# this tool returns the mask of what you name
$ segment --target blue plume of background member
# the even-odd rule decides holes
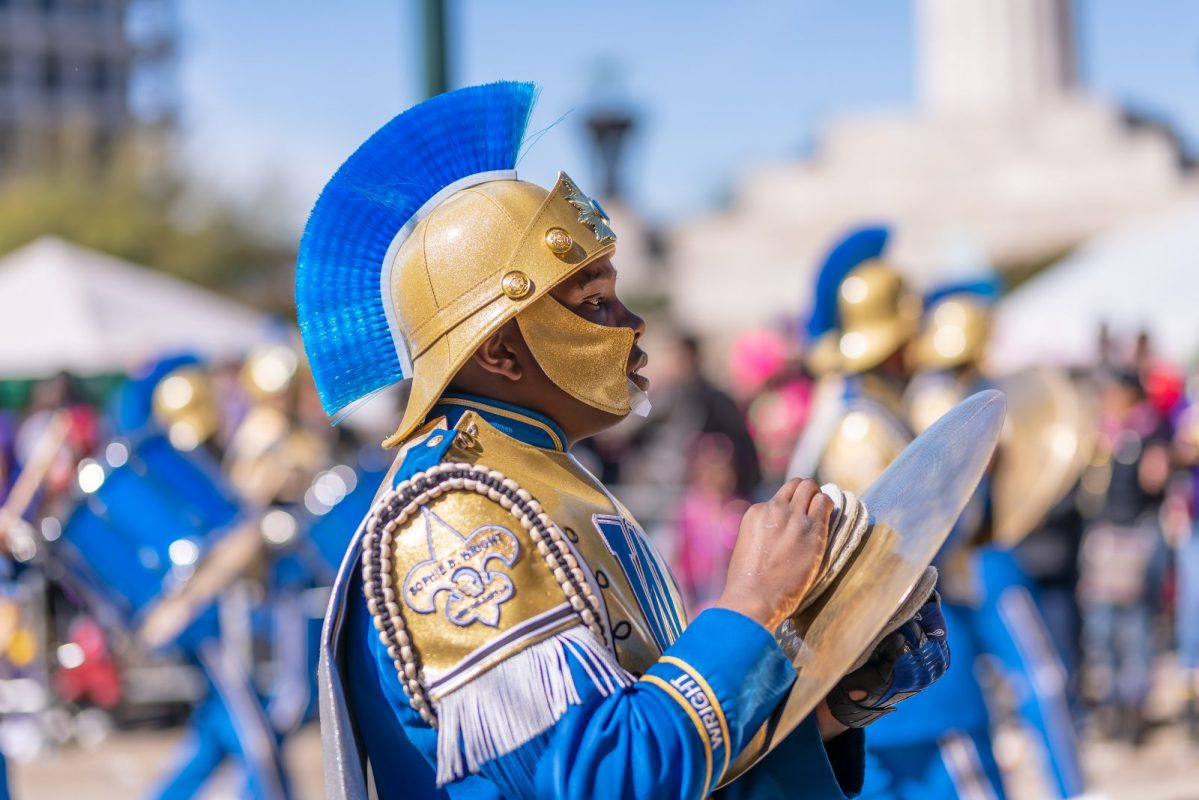
[[[839,326],[837,297],[841,283],[854,268],[867,261],[879,258],[884,250],[890,231],[884,227],[864,227],[852,231],[839,242],[827,255],[817,275],[813,299],[813,306],[807,321],[806,332],[810,343]]]
[[[311,212],[300,244],[296,272],[296,300],[298,321],[318,392],[326,412],[333,416],[374,391],[409,377],[410,359],[393,341],[381,290],[382,263],[396,234],[422,206],[448,185],[477,173],[514,169],[537,92],[532,83],[502,82],[461,89],[431,98],[395,117],[358,148],[328,182]]]
[[[1003,283],[998,275],[988,275],[967,280],[957,281],[938,285],[925,295],[924,301],[926,308],[947,297],[963,295],[970,297],[985,305],[993,305],[1003,292]]]

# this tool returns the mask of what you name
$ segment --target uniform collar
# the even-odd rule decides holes
[[[546,449],[565,451],[567,439],[560,427],[548,417],[533,411],[500,401],[463,393],[444,393],[430,413],[430,418],[444,416],[449,426],[453,428],[464,413],[472,411],[480,415],[491,425],[505,434],[527,444]]]

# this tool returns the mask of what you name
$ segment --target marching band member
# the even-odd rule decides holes
[[[196,796],[225,761],[230,759],[243,775],[246,795],[257,800],[287,800],[290,790],[277,739],[248,674],[248,666],[230,652],[228,644],[221,641],[220,623],[215,608],[210,608],[185,631],[183,650],[205,677],[206,691],[193,707],[179,753],[173,765],[152,792],[157,800],[185,800]],[[162,359],[125,383],[117,394],[114,411],[115,428],[122,434],[134,436],[156,429],[164,432],[175,450],[198,451],[215,466],[219,454],[213,439],[219,428],[220,416],[206,366],[193,355],[179,355]],[[128,581],[134,581],[136,566],[130,565]],[[152,477],[171,479],[167,474]]]
[[[297,311],[313,374],[327,411],[338,414],[386,384],[402,384],[403,416],[386,445],[399,451],[391,474],[347,554],[327,615],[321,666],[321,715],[329,798],[365,798],[371,779],[380,797],[704,797],[726,783],[731,796],[841,797],[856,794],[862,781],[863,726],[939,676],[948,662],[943,623],[927,586],[907,592],[912,606],[862,661],[807,718],[777,730],[764,725],[800,687],[793,664],[775,635],[820,580],[835,502],[811,481],[794,480],[745,515],[721,598],[688,626],[673,579],[627,509],[571,457],[570,446],[646,407],[645,355],[638,345],[645,324],[617,297],[614,233],[602,208],[562,172],[550,190],[515,178],[514,168],[535,94],[532,84],[498,83],[438,95],[393,119],[362,146],[327,184],[308,221],[297,266]],[[759,763],[737,765],[743,750]],[[1002,401],[984,398],[994,416]]]

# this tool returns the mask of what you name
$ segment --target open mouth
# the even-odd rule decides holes
[[[648,364],[648,356],[642,351],[633,362],[628,372],[628,377],[641,391],[647,391],[650,385],[650,380],[639,373]]]

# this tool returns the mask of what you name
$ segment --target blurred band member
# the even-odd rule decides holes
[[[1149,692],[1153,659],[1152,614],[1159,597],[1166,566],[1166,552],[1157,519],[1169,470],[1169,431],[1164,420],[1148,403],[1139,377],[1133,372],[1117,372],[1102,394],[1102,446],[1083,484],[1097,499],[1082,543],[1080,595],[1084,616],[1084,653],[1088,669],[1088,681],[1108,730],[1139,744],[1145,733],[1144,704]]]
[[[1066,701],[1064,670],[1036,606],[1031,580],[1020,570],[1006,543],[993,542],[994,499],[991,476],[979,488],[936,560],[955,664],[943,680],[911,704],[875,726],[868,748],[868,777],[864,798],[1005,797],[991,732],[995,723],[980,681],[983,665],[993,665],[1015,699],[1019,718],[1034,736],[1050,797],[1068,798],[1083,794],[1084,786],[1077,745]],[[981,369],[990,327],[990,305],[1000,289],[994,280],[978,280],[943,286],[928,294],[923,328],[909,349],[909,358],[916,371],[904,399],[913,428],[919,433],[966,396],[994,385]],[[1010,429],[1024,421],[1009,411],[1009,433],[996,458],[1021,438],[1010,435]]]
[[[821,377],[808,423],[792,458],[788,474],[814,474],[819,482],[831,481],[850,491],[862,493],[912,439],[913,433],[904,419],[902,397],[909,375],[904,348],[918,330],[921,304],[919,296],[911,292],[901,275],[881,258],[889,235],[884,228],[865,228],[851,233],[832,250],[818,273],[814,307],[808,326],[809,343],[808,362],[814,373]]]

